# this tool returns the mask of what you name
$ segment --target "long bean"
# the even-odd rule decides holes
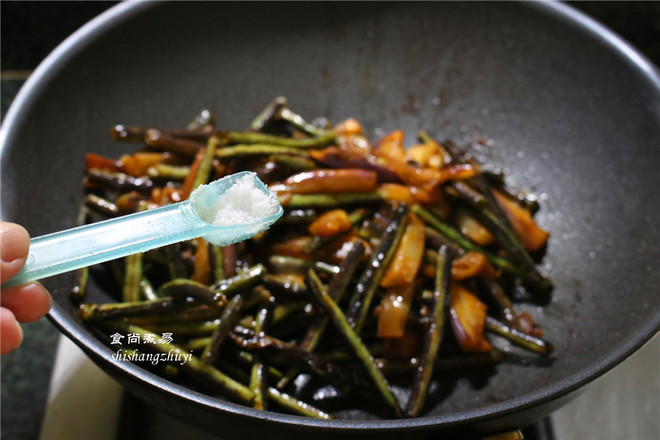
[[[207,364],[212,365],[218,357],[220,348],[225,339],[238,321],[240,317],[239,312],[244,302],[244,297],[239,294],[233,297],[224,309],[220,319],[220,323],[215,329],[211,337],[201,356],[202,361]]]
[[[85,300],[87,287],[89,276],[89,267],[82,267],[84,268],[77,269],[74,274],[74,281],[73,285],[69,291],[69,299],[77,306]],[[76,220],[76,225],[79,226],[85,224],[89,216],[89,211],[85,203],[81,203],[79,207],[78,214]]]
[[[308,194],[278,195],[278,201],[285,207],[290,209],[297,208],[307,208],[311,207],[320,208],[327,208],[348,205],[383,202],[384,198],[381,192],[376,191],[372,192],[361,192]]]
[[[163,314],[159,313],[149,314],[145,314],[141,316],[134,316],[125,318],[126,321],[136,325],[146,327],[152,325],[162,325],[192,323],[197,323],[207,321],[213,321],[221,316],[223,308],[211,306],[204,304],[198,304],[186,302],[180,305],[179,309],[169,311]],[[156,302],[163,299],[146,300],[146,302]]]
[[[318,165],[313,160],[306,157],[305,156],[281,154],[271,154],[268,159],[269,163],[278,164],[286,167],[292,171],[305,171],[312,170],[318,168]]]
[[[204,156],[198,168],[192,188],[192,190],[196,189],[199,186],[208,182],[210,172],[212,167],[212,163],[215,155],[216,150],[219,144],[218,138],[214,137],[210,137],[208,141],[205,149]]]
[[[340,265],[338,273],[331,280],[327,290],[329,297],[336,303],[342,300],[353,275],[357,270],[365,251],[365,245],[359,241],[354,244],[349,253]],[[314,322],[308,329],[299,346],[305,350],[311,352],[315,350],[321,339],[329,322],[329,318],[325,315],[323,318]],[[285,375],[277,384],[277,388],[280,389],[287,385],[297,374],[299,370],[296,368],[290,368]]]
[[[140,284],[142,277],[142,253],[137,253],[125,257],[125,280],[123,288],[123,300],[126,302],[131,302],[138,301],[141,296],[141,291]]]
[[[303,402],[288,394],[282,392],[272,387],[268,387],[268,395],[270,399],[285,408],[297,414],[309,417],[325,419],[334,419],[331,415],[307,403]]]
[[[268,381],[267,368],[260,353],[255,353],[250,376],[250,388],[255,395],[253,406],[256,409],[267,409],[268,405],[265,396],[268,392]],[[267,329],[267,321],[269,317],[269,307],[266,305],[260,309],[256,315],[255,324],[255,332],[261,334]]]
[[[224,256],[224,251],[223,247],[213,245],[208,243],[212,268],[213,278],[214,282],[219,282],[225,279]]]
[[[304,273],[311,267],[320,272],[330,274],[335,274],[339,272],[339,267],[319,260],[309,260],[301,258],[279,255],[271,255],[268,260],[270,265],[282,271],[293,271],[299,273]]]
[[[430,312],[428,318],[424,321],[426,325],[423,343],[422,359],[418,368],[406,409],[406,414],[410,417],[416,417],[422,409],[425,401],[430,379],[434,369],[434,365],[443,335],[445,317],[449,295],[449,285],[451,277],[451,267],[452,259],[447,247],[440,247],[436,263],[436,273],[435,288],[432,295],[431,303],[428,308]]]
[[[179,166],[162,163],[160,163],[152,166],[147,170],[147,174],[150,178],[155,179],[184,180],[190,173],[190,166]]]
[[[140,295],[143,299],[148,300],[157,300],[159,297],[155,290],[153,286],[146,276],[143,275],[139,282]]]
[[[267,105],[254,119],[250,125],[251,131],[260,131],[264,129],[266,125],[274,120],[278,119],[278,116],[281,109],[287,106],[287,101],[286,97],[278,96],[271,101]]]
[[[332,131],[328,131],[319,136],[306,138],[296,138],[277,136],[255,132],[236,132],[220,133],[216,134],[225,144],[268,145],[278,146],[302,149],[320,148],[328,145],[334,142],[336,138],[336,134]]]
[[[252,144],[239,144],[218,148],[215,153],[216,157],[223,159],[245,156],[266,155],[287,155],[308,157],[309,153],[304,149],[294,147],[265,143],[256,143]]]
[[[369,351],[363,343],[355,330],[336,303],[330,298],[320,280],[314,271],[310,269],[307,277],[307,281],[316,299],[344,337],[358,358],[363,364],[368,374],[373,381],[379,393],[386,403],[394,412],[397,417],[402,417],[402,412],[397,400],[393,393],[387,380],[376,364]]]
[[[499,335],[504,337],[513,343],[533,352],[544,355],[548,355],[552,353],[554,349],[553,345],[542,339],[525,333],[519,330],[510,327],[504,323],[499,321],[492,317],[488,316],[486,320],[486,329]]]
[[[95,303],[84,303],[80,305],[79,312],[83,319],[87,321],[93,321],[105,320],[110,318],[130,316],[137,316],[165,314],[171,311],[180,309],[183,305],[182,301],[169,297],[164,297],[156,300],[146,301],[139,301],[115,303],[105,303],[101,304]]]

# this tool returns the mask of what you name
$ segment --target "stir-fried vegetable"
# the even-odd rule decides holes
[[[242,243],[220,248],[200,238],[108,263],[98,270],[79,270],[71,296],[85,322],[107,337],[109,346],[134,360],[143,350],[163,361],[140,364],[200,390],[259,409],[293,412],[311,417],[330,418],[338,410],[355,408],[379,412],[382,417],[422,416],[444,370],[495,364],[504,360],[497,347],[510,347],[506,340],[537,355],[549,356],[553,346],[541,338],[543,333],[527,312],[520,312],[510,293],[512,286],[524,287],[534,295],[548,293],[553,286],[537,269],[529,253],[543,249],[549,236],[532,217],[539,205],[529,202],[534,198],[505,184],[503,176],[486,172],[465,151],[420,131],[418,143],[406,148],[404,132],[398,129],[371,143],[358,120],[350,118],[333,126],[311,123],[291,110],[283,97],[274,99],[244,131],[215,129],[213,113],[205,109],[183,128],[114,126],[110,136],[117,141],[138,143],[135,153],[113,158],[88,153],[85,163],[85,187],[88,191],[79,218],[86,221],[116,216],[185,200],[196,187],[237,171],[254,170],[276,195],[287,211],[272,228]],[[96,304],[85,297],[86,287],[103,272],[109,291],[108,275],[121,286],[113,295],[117,302]]]

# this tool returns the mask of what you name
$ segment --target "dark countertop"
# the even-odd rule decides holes
[[[0,5],[1,13],[1,65],[2,72],[1,95],[1,108],[3,117],[12,100],[31,71],[35,69],[44,57],[69,35],[90,19],[118,2],[84,1],[71,2],[1,1]],[[33,439],[38,438],[45,407],[49,384],[59,333],[48,320],[44,319],[24,326],[25,339],[22,348],[1,358],[1,404],[2,408],[0,426],[2,439]],[[660,2],[568,2],[616,32],[636,47],[657,65],[660,65]]]

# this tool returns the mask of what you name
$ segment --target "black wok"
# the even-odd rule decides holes
[[[423,128],[439,139],[449,138],[460,144],[483,136],[494,143],[482,153],[496,166],[506,167],[512,182],[543,194],[540,222],[552,235],[542,269],[556,284],[551,303],[541,310],[526,304],[538,317],[557,349],[551,365],[525,365],[513,362],[498,366],[495,374],[468,378],[448,377],[440,397],[425,417],[412,420],[375,420],[356,412],[350,420],[320,421],[269,412],[259,412],[180,387],[131,364],[112,361],[112,352],[87,331],[67,298],[70,274],[44,281],[56,300],[50,320],[105,370],[141,398],[182,419],[229,438],[250,438],[265,431],[271,439],[313,434],[316,438],[359,435],[423,438],[442,430],[490,432],[528,425],[564,404],[579,388],[618,364],[660,329],[660,229],[657,224],[660,153],[660,80],[654,67],[614,35],[563,4],[497,2],[352,3],[152,2],[121,4],[97,18],[67,40],[35,72],[13,104],[2,128],[2,219],[23,223],[34,236],[73,226],[80,198],[84,152],[94,152],[117,157],[124,147],[108,140],[107,129],[118,122],[146,125],[179,126],[203,107],[214,107],[221,127],[244,128],[272,96],[284,95],[302,115],[324,115],[335,121],[351,116],[359,118],[372,136],[401,127],[410,137]],[[90,293],[95,300],[108,299],[100,285]]]

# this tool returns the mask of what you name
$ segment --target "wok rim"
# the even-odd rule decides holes
[[[222,412],[228,415],[301,428],[358,431],[386,430],[390,432],[427,428],[447,428],[477,423],[517,413],[523,410],[536,407],[568,395],[604,374],[622,362],[652,338],[660,329],[660,309],[615,347],[593,362],[563,379],[536,390],[505,401],[486,405],[478,408],[434,416],[427,416],[411,419],[357,420],[322,420],[268,411],[261,411],[210,396],[171,382],[132,363],[113,361],[112,350],[97,339],[83,326],[71,320],[63,308],[55,301],[48,317],[54,325],[107,371],[136,380],[153,390],[172,395],[191,404]],[[88,37],[110,31],[117,23],[133,17],[161,2],[144,0],[116,4],[87,23],[71,35],[46,57],[27,80],[10,106],[0,129],[0,157],[11,142],[14,129],[26,116],[23,111],[40,92],[43,80],[57,74],[60,67],[76,57],[77,48],[85,46]],[[621,55],[623,61],[631,64],[660,95],[660,73],[657,67],[636,49],[612,31],[570,6],[556,2],[535,1],[523,2],[526,7],[534,8],[541,14],[548,14],[565,23],[580,29]]]

